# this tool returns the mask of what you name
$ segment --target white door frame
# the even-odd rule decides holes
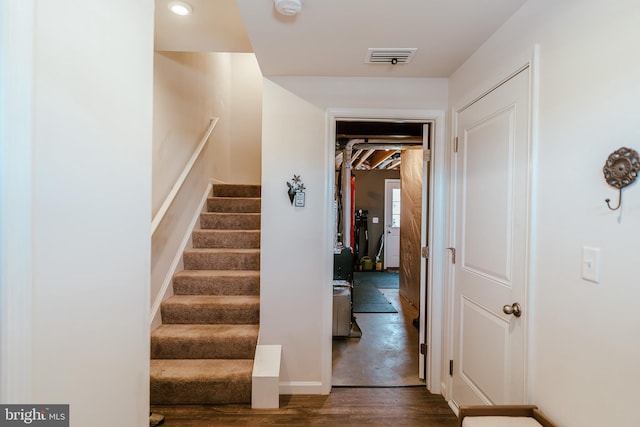
[[[457,113],[498,87],[525,68],[530,67],[529,127],[530,149],[529,157],[530,161],[529,169],[530,173],[528,188],[528,198],[530,202],[528,213],[530,217],[528,233],[527,259],[528,269],[526,288],[528,303],[528,309],[526,313],[525,352],[525,401],[530,401],[531,393],[530,386],[533,373],[531,364],[532,348],[529,343],[533,342],[533,324],[531,314],[534,308],[533,290],[534,286],[533,268],[531,268],[535,251],[535,209],[536,205],[535,190],[535,183],[537,179],[536,165],[537,161],[536,150],[537,145],[539,76],[539,45],[534,45],[532,49],[524,52],[508,61],[499,71],[493,74],[494,78],[483,81],[494,82],[494,85],[483,85],[470,92],[462,101],[450,109],[451,118],[450,123],[448,147],[447,153],[448,165],[448,176],[447,191],[449,203],[446,223],[447,235],[447,247],[455,247],[455,202],[456,176],[455,158],[451,155],[455,138],[457,126]],[[445,335],[446,345],[443,362],[447,363],[453,359],[454,321],[454,283],[453,266],[447,258],[446,275],[446,316]],[[442,388],[444,397],[457,415],[459,410],[452,400],[452,376],[446,375],[443,379]]]
[[[393,178],[395,179],[385,179],[384,208],[384,236],[390,233],[388,231],[390,218],[387,216],[391,215],[392,209],[388,204],[392,202],[392,198],[388,198],[388,186],[396,183],[399,189],[401,180]],[[387,250],[389,246],[387,243],[386,239],[383,239],[384,242],[383,247],[383,263],[384,269],[388,269],[388,261]],[[400,250],[399,245],[398,247],[398,253]]]
[[[445,132],[445,112],[440,110],[418,110],[408,109],[404,110],[378,109],[337,109],[329,108],[328,112],[327,153],[327,165],[335,165],[335,138],[336,120],[369,120],[373,121],[398,120],[434,123],[431,127],[431,153],[432,165],[429,178],[424,180],[430,185],[429,200],[424,202],[429,204],[430,219],[429,228],[430,266],[425,277],[421,277],[420,300],[427,301],[428,307],[420,303],[420,344],[427,344],[426,367],[424,357],[420,357],[420,372],[426,372],[426,388],[433,393],[440,394],[444,383],[444,362],[443,330],[445,326],[444,317],[444,275],[446,263],[445,250],[445,238],[447,182],[449,162],[446,161]],[[331,382],[332,359],[331,341],[323,350],[323,382]],[[326,314],[323,322],[325,330],[332,331],[332,317]],[[334,233],[335,223],[328,221],[326,233],[329,237]],[[330,173],[329,188],[333,189],[335,185],[334,173]],[[331,314],[331,307],[328,306],[322,312]],[[423,196],[428,188],[423,185]],[[325,299],[331,305],[332,299]]]

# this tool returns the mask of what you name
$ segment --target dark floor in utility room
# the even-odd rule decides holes
[[[355,272],[353,286],[354,315],[356,322],[362,333],[361,338],[345,338],[337,337],[333,339],[333,386],[424,386],[424,382],[419,377],[419,334],[412,321],[418,317],[418,309],[409,303],[404,297],[400,296],[398,286],[399,274],[391,272]]]

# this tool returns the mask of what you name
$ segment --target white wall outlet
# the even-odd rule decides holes
[[[599,283],[600,279],[600,248],[587,247],[585,246],[582,250],[582,278],[585,280],[590,281],[594,283]]]
[[[377,217],[372,217],[372,223],[376,224],[379,223],[379,218]]]

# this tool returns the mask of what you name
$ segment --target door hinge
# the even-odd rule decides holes
[[[458,151],[458,139],[457,135],[454,139],[454,153],[457,153]]]
[[[453,247],[449,247],[445,249],[447,249],[451,251],[451,254],[452,264],[455,264],[456,262],[456,249]]]
[[[449,375],[452,376],[453,376],[453,360],[450,360],[449,363]]]
[[[429,258],[429,247],[427,246],[421,248],[421,257],[427,259]]]
[[[424,355],[427,354],[427,345],[425,343],[421,343],[420,346],[420,354]]]
[[[427,162],[431,161],[431,150],[429,149],[427,149],[423,151],[423,161]]]

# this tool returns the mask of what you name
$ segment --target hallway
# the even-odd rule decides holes
[[[406,299],[400,296],[397,288],[398,274],[374,273],[355,273],[353,286],[357,288],[359,280],[374,282],[384,274],[396,280],[394,284],[378,285],[378,289],[397,310],[397,313],[354,313],[358,325],[362,331],[362,338],[346,338],[334,337],[333,342],[333,386],[368,386],[375,387],[426,386],[419,376],[418,346],[419,340],[418,330],[411,323],[418,315],[418,309],[410,304]]]

